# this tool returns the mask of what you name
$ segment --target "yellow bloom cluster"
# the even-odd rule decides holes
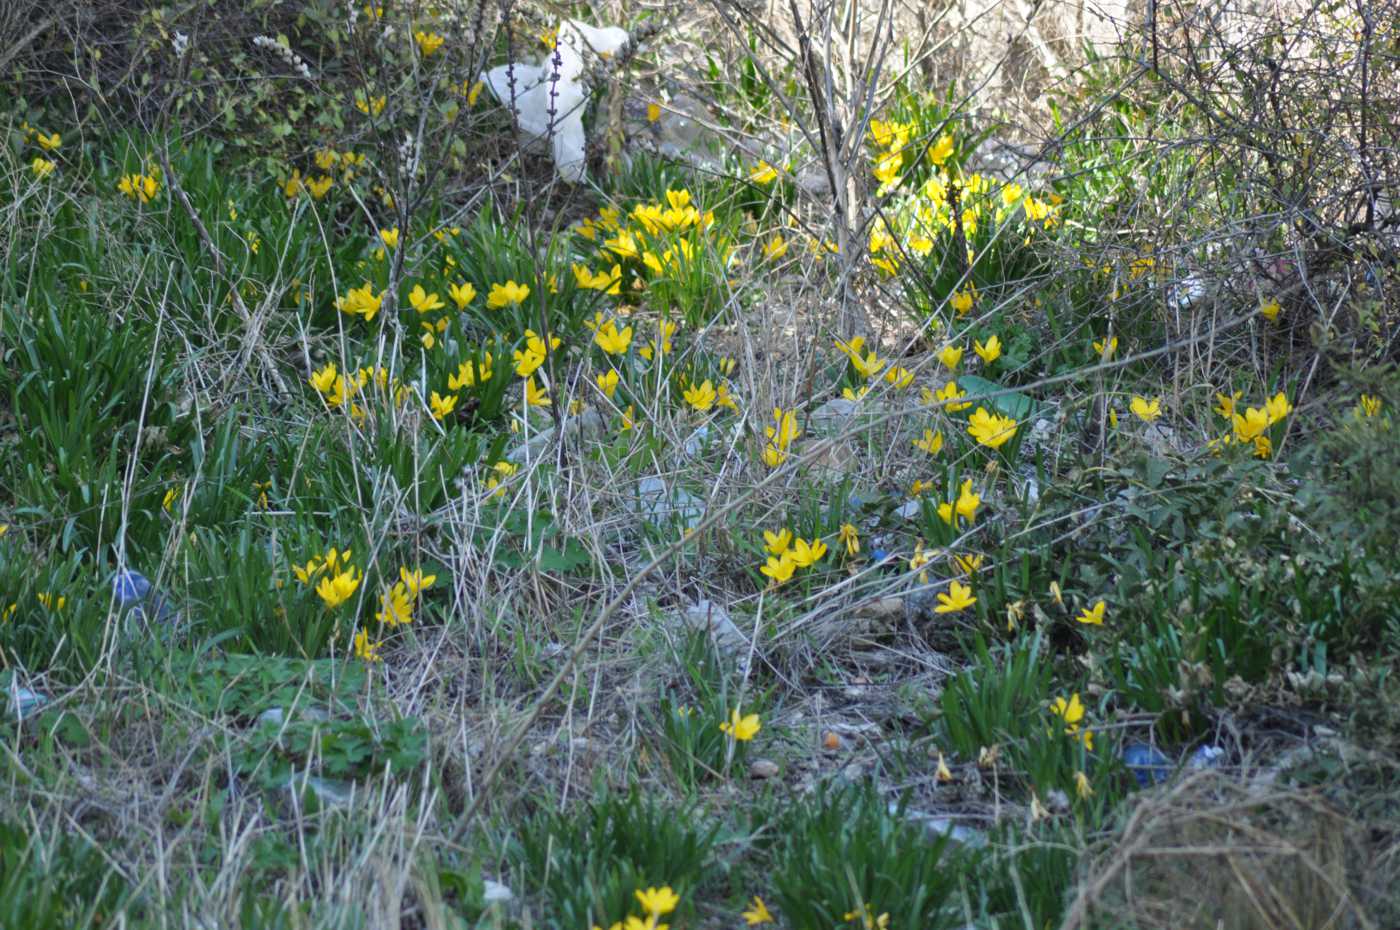
[[[661,918],[675,909],[681,901],[679,897],[668,885],[660,888],[652,887],[635,890],[635,896],[645,916],[630,915],[623,921],[613,923],[608,930],[668,930],[669,925],[659,922]],[[594,925],[593,930],[602,930],[600,926]]]
[[[159,190],[159,183],[158,172],[151,168],[151,174],[131,174],[122,176],[118,183],[118,190],[131,199],[136,200],[143,204],[148,204],[156,197]]]
[[[1211,442],[1213,449],[1234,443],[1253,445],[1255,457],[1268,458],[1272,453],[1272,442],[1267,432],[1271,427],[1285,419],[1294,409],[1284,392],[1279,392],[1271,398],[1260,408],[1247,407],[1242,414],[1238,409],[1238,401],[1242,394],[1238,392],[1231,395],[1217,394],[1218,405],[1214,411],[1230,422],[1233,431]]]
[[[291,567],[298,581],[307,586],[320,575],[320,580],[316,585],[316,592],[328,609],[333,609],[348,600],[360,586],[363,576],[349,561],[352,555],[350,550],[340,551],[333,546],[322,556],[312,556],[304,566],[293,563]]]
[[[765,550],[770,554],[765,564],[759,568],[760,572],[771,579],[773,585],[781,585],[790,579],[796,569],[809,567],[820,561],[828,551],[827,545],[818,537],[810,541],[794,537],[790,530],[782,529],[776,532],[764,531]]]

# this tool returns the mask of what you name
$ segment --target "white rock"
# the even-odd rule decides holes
[[[706,630],[720,648],[730,652],[746,644],[747,639],[743,633],[733,622],[728,611],[723,607],[707,599],[702,599],[696,603],[688,606],[681,612],[680,616],[687,626],[696,630]]]
[[[694,528],[700,521],[704,512],[704,505],[702,501],[683,489],[671,489],[660,477],[648,476],[639,481],[636,488],[638,510],[649,519],[658,523],[678,520],[687,528]]]
[[[513,893],[505,884],[489,879],[484,879],[483,903],[489,904],[510,902],[514,897]]]
[[[915,519],[921,514],[922,510],[921,503],[917,500],[910,500],[894,511],[895,515],[905,519]]]

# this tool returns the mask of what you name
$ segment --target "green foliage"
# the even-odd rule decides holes
[[[685,690],[691,699],[679,699],[672,696],[676,689],[670,688],[659,699],[654,717],[661,734],[660,745],[677,780],[688,793],[704,782],[738,771],[744,772],[750,741],[734,740],[720,729],[720,724],[731,720],[735,710],[745,716],[755,713],[762,715],[766,697],[762,694],[750,694],[741,708],[732,689],[729,670],[707,632],[699,631],[688,636],[676,662],[676,666],[685,670]]]
[[[410,717],[374,725],[362,719],[323,719],[301,716],[279,722],[261,721],[234,750],[233,757],[235,768],[266,787],[277,788],[296,783],[304,772],[313,771],[329,778],[362,781],[379,776],[402,778],[411,775],[426,758],[428,737],[423,721]]]
[[[920,826],[905,817],[906,798],[892,805],[869,783],[835,788],[823,785],[814,795],[792,804],[776,818],[774,847],[771,853],[771,882],[786,926],[799,930],[825,930],[840,925],[868,913],[872,927],[881,914],[888,914],[890,927],[953,927],[958,917],[956,872],[943,862],[947,838],[928,839]]]
[[[707,817],[697,805],[677,807],[641,794],[635,786],[624,794],[605,790],[567,812],[547,811],[535,815],[520,829],[519,850],[526,880],[542,900],[548,928],[609,926],[636,911],[635,890],[668,885],[682,898],[672,922],[688,919],[697,913],[692,894],[712,868],[710,860],[720,825]]]
[[[108,926],[123,919],[140,919],[140,910],[132,907],[132,893],[126,882],[97,848],[77,836],[46,837],[31,832],[28,826],[0,820],[0,925],[29,930],[65,930]]]

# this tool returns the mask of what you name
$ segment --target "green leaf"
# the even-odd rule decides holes
[[[987,401],[1001,414],[1010,417],[1018,422],[1024,422],[1033,417],[1038,406],[1032,398],[1021,392],[1009,389],[993,381],[974,375],[961,375],[956,378],[959,387],[967,392],[969,396],[975,398],[982,395],[996,395],[987,397]]]

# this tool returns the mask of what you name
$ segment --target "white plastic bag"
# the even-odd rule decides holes
[[[567,182],[578,183],[584,179],[586,168],[586,141],[582,118],[588,94],[581,81],[587,53],[607,58],[623,49],[628,41],[627,31],[617,27],[595,27],[576,20],[566,20],[560,24],[557,34],[556,56],[553,52],[539,65],[518,62],[493,68],[484,74],[484,81],[498,101],[512,110],[521,131],[531,143],[550,146],[557,173]],[[551,82],[557,67],[558,81]]]

